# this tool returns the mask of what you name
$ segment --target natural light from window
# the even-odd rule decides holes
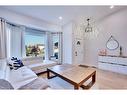
[[[56,33],[56,35],[53,35],[53,54],[56,58],[57,60],[58,58],[58,54],[59,50],[58,46],[59,42],[59,37]]]
[[[45,51],[44,53],[45,49],[44,38],[44,36],[31,35],[27,34],[25,36],[25,44],[26,52],[26,56],[42,56],[44,59]]]

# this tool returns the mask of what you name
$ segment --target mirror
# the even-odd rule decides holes
[[[119,44],[117,40],[112,36],[108,39],[108,40],[106,44],[106,47],[110,50],[114,50],[118,48],[119,46]]]

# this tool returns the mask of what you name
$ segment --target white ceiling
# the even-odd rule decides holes
[[[0,7],[5,8],[11,11],[15,11],[14,12],[29,16],[33,17],[40,20],[44,20],[51,23],[56,24],[64,25],[65,24],[72,20],[77,20],[81,18],[82,16],[85,20],[88,17],[94,18],[96,20],[103,18],[103,17],[112,13],[121,9],[126,8],[126,6],[116,6],[112,9],[109,8],[109,6],[2,6]],[[64,19],[60,21],[58,18],[60,16],[64,17],[62,18]]]

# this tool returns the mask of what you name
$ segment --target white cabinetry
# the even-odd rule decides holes
[[[118,62],[118,63],[122,65],[126,65],[127,67],[127,58],[117,58],[119,59]]]
[[[107,70],[119,73],[123,74],[127,74],[127,57],[114,56],[108,55],[106,56],[98,56],[98,65],[99,69]]]

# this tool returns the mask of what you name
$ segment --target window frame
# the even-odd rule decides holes
[[[45,59],[45,55],[46,53],[45,53],[46,51],[45,51],[45,48],[46,48],[45,37],[46,36],[46,31],[43,31],[43,30],[38,30],[39,29],[29,28],[29,27],[26,27],[26,29],[25,29],[24,37],[25,39],[24,39],[24,42],[25,42],[25,57],[27,57],[27,58],[42,57],[43,58],[43,61]],[[26,35],[29,35],[29,36],[32,35],[32,36],[41,37],[43,36],[44,38],[41,38],[44,39],[44,41],[43,40],[41,44],[44,44],[44,50],[43,51],[44,52],[44,55],[43,56],[40,54],[36,56],[34,55],[33,56],[27,56],[27,53],[26,53],[26,46],[28,46],[26,45]],[[34,30],[31,33],[30,30]],[[38,44],[39,45],[40,43],[38,43],[36,45]],[[28,29],[31,29],[28,31]],[[37,31],[36,34],[35,31]],[[33,46],[35,46],[35,44]],[[39,35],[42,35],[42,36]],[[44,42],[44,43],[43,42]]]

